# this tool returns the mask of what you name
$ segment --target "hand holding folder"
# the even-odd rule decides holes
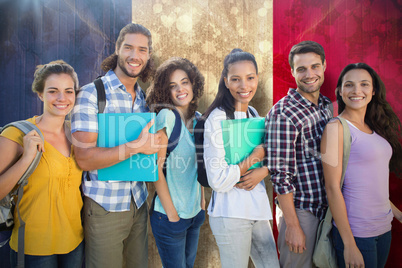
[[[150,141],[147,139],[141,139],[135,143],[128,143],[137,139],[146,125],[153,119],[155,119],[155,113],[117,113],[113,114],[103,113],[98,115],[98,139],[97,143],[99,147],[113,147],[127,143],[127,146],[143,146],[148,147],[145,143]],[[98,169],[98,179],[102,181],[155,181],[158,179],[157,158],[157,154],[146,155],[146,154],[139,153],[129,157],[129,158],[114,165],[103,169]],[[149,130],[150,133],[155,133],[154,124]],[[124,158],[125,152],[121,152],[121,157]]]
[[[237,164],[244,160],[248,156],[252,153],[255,147],[259,145],[264,142],[265,124],[265,119],[261,117],[251,118],[228,120],[222,120],[222,134],[225,152],[225,159],[228,164]],[[250,169],[258,168],[262,166],[262,162],[260,162],[253,165]]]

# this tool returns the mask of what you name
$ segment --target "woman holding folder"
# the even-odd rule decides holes
[[[14,187],[34,158],[38,150],[43,152],[38,166],[29,178],[19,205],[19,210],[22,220],[26,222],[25,233],[25,267],[82,267],[84,249],[83,240],[84,236],[81,221],[81,211],[83,203],[80,190],[82,171],[77,164],[72,150],[69,123],[65,119],[72,109],[75,103],[76,95],[79,85],[77,75],[70,65],[61,60],[57,60],[44,65],[37,66],[34,76],[32,89],[43,103],[43,114],[26,120],[37,126],[44,137],[44,143],[38,133],[34,130],[25,135],[19,130],[13,127],[5,129],[0,138],[0,147],[4,153],[0,154],[0,199],[10,192]],[[19,218],[15,209],[14,214],[15,223],[10,240],[11,254],[11,266],[15,267],[17,262]]]
[[[256,147],[248,157],[237,165],[226,164],[221,125],[222,120],[248,118],[258,114],[256,110],[248,105],[254,96],[258,85],[258,67],[253,55],[235,48],[224,60],[224,66],[220,80],[217,96],[203,116],[206,120],[204,136],[204,160],[209,184],[213,190],[208,210],[210,225],[219,248],[221,263],[223,268],[242,267],[248,267],[249,256],[257,268],[264,267],[279,267],[275,243],[270,223],[272,216],[268,197],[263,179],[269,174],[266,166],[249,170],[252,165],[263,160],[265,156],[265,151],[262,145]]]
[[[204,85],[204,78],[195,65],[185,58],[173,57],[166,61],[157,69],[154,81],[150,88],[150,92],[147,99],[150,110],[158,113],[155,121],[156,129],[162,136],[162,148],[158,153],[158,169],[159,179],[154,183],[157,195],[154,201],[154,210],[150,216],[151,225],[163,266],[167,268],[178,268],[193,267],[197,251],[200,229],[205,219],[205,202],[201,185],[197,182],[197,167],[193,131],[196,121],[195,116],[199,98],[203,95]],[[167,156],[168,141],[176,146]],[[176,134],[177,127],[176,122],[181,125],[179,133]],[[173,135],[177,135],[172,142]]]

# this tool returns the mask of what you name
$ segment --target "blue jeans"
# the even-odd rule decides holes
[[[184,268],[193,267],[197,252],[200,229],[205,219],[205,210],[201,210],[195,217],[188,219],[181,219],[177,222],[170,222],[165,214],[154,211],[151,216],[150,219],[152,230],[156,243],[162,263],[164,268]]]
[[[222,268],[233,268],[237,267],[242,268],[248,267],[249,260],[250,256],[256,268],[279,268],[279,262],[274,238],[269,220],[251,220],[235,218],[217,217],[209,217],[210,226],[218,246]]]
[[[364,238],[354,237],[356,244],[360,251],[362,255],[364,260],[365,268],[383,268],[386,263],[390,249],[391,241],[391,230],[379,236],[374,237]],[[332,231],[333,241],[336,252],[338,264],[339,268],[345,267],[344,254],[344,245],[341,237],[337,228],[333,225]]]
[[[84,242],[81,242],[74,250],[66,254],[57,254],[44,256],[30,255],[25,255],[25,267],[28,268],[81,268],[83,263],[84,251]],[[11,249],[10,253],[10,257],[11,267],[16,267],[17,263],[18,253]]]

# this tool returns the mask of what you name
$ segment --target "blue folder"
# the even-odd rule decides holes
[[[225,152],[225,159],[228,164],[237,164],[244,160],[248,155],[252,153],[253,149],[264,141],[265,125],[265,119],[261,117],[255,118],[249,118],[229,120],[222,120],[222,133]],[[257,168],[262,166],[262,162],[260,162],[253,165],[250,169]]]
[[[97,141],[98,147],[114,147],[137,139],[142,130],[151,119],[155,119],[155,113],[102,113],[98,115],[98,139]],[[158,179],[157,154],[148,155],[142,154],[135,154],[127,159],[112,166],[98,170],[98,179],[102,181],[155,181]],[[153,125],[150,130],[150,133],[155,133],[155,126]]]

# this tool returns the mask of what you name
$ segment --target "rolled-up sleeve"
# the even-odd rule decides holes
[[[232,190],[233,188],[240,179],[240,169],[238,165],[228,165],[225,159],[225,152],[223,143],[221,121],[226,119],[225,113],[216,113],[212,112],[205,123],[204,132],[204,159],[208,182],[212,189],[217,192],[226,192]]]
[[[267,165],[271,175],[271,180],[273,184],[275,192],[280,195],[294,192],[296,188],[293,181],[297,174],[296,153],[295,147],[297,136],[297,129],[288,118],[280,114],[268,114],[266,118],[266,136],[267,160]]]

